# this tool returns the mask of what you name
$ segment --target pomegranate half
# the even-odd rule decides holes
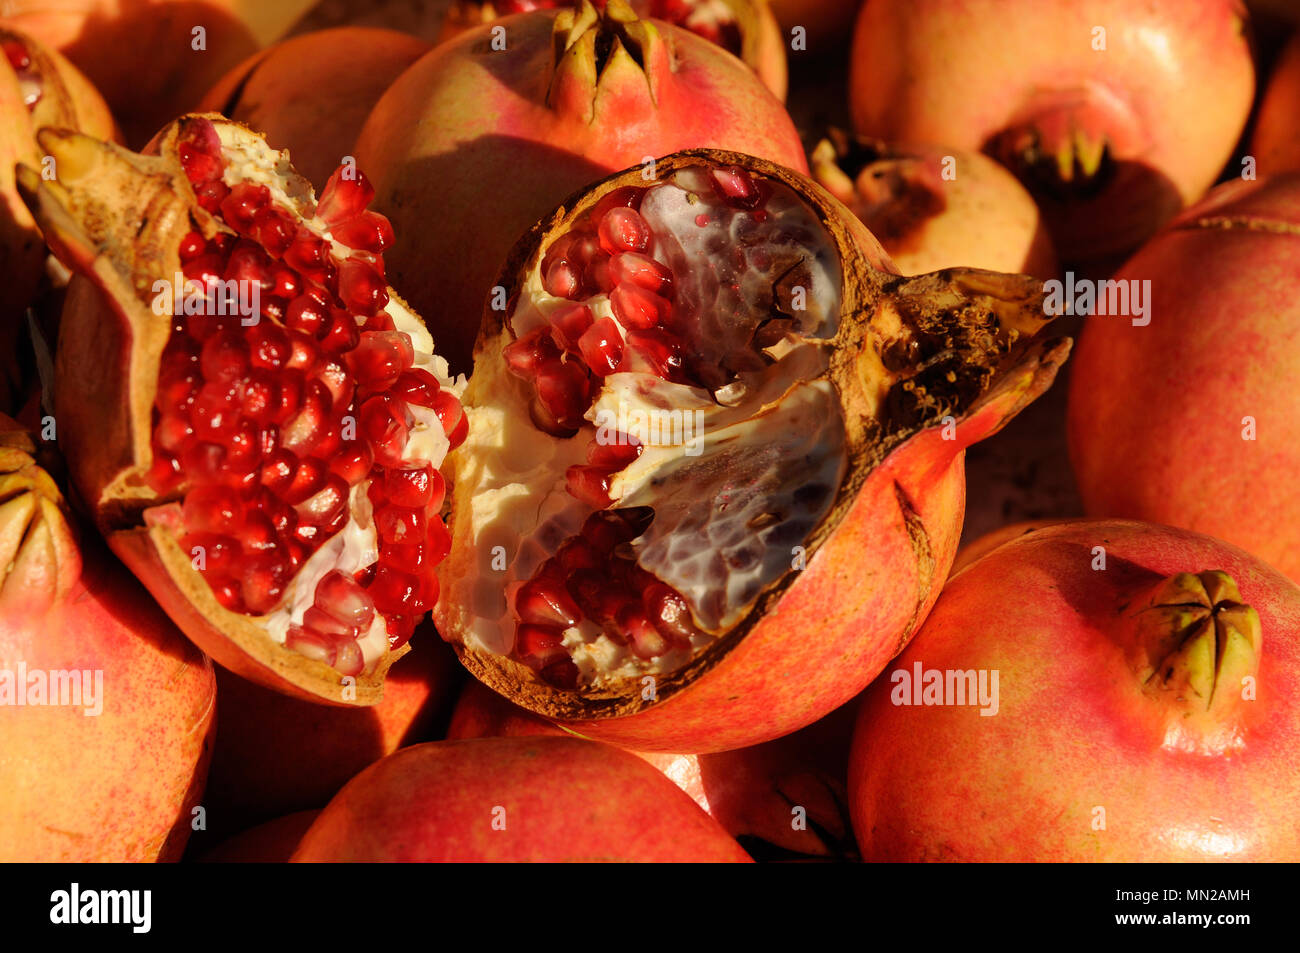
[[[798,133],[778,100],[734,58],[692,33],[662,22],[637,20],[623,3],[612,4],[600,14],[586,1],[579,8],[522,14],[505,21],[505,49],[494,43],[491,26],[480,27],[436,48],[393,83],[368,119],[355,148],[358,161],[374,179],[377,209],[390,217],[404,240],[390,255],[391,279],[426,317],[453,371],[468,371],[479,318],[499,270],[515,240],[569,194],[612,172],[682,149],[710,146],[756,154],[799,170],[807,167]]]
[[[1254,87],[1254,73],[1241,0],[1149,0],[1140,4],[1117,0],[1053,3],[1040,0],[871,0],[863,5],[855,31],[850,82],[851,111],[856,132],[890,141],[935,144],[988,153],[1011,169],[1041,204],[1059,254],[1067,260],[1092,259],[1131,251],[1185,205],[1197,200],[1224,169],[1250,112]]]
[[[291,860],[298,862],[749,862],[746,852],[687,795],[638,757],[613,747],[573,738],[517,737],[429,743],[405,749],[364,770],[335,797],[306,832]]]
[[[954,576],[910,647],[866,694],[855,735],[849,777],[854,826],[866,861],[1072,862],[1289,861],[1300,859],[1300,822],[1295,807],[1300,771],[1300,588],[1246,552],[1197,533],[1129,521],[1092,521],[1033,530],[995,549]]]
[[[339,166],[317,202],[309,184],[257,135],[218,116],[186,116],[160,133],[156,155],[141,155],[67,131],[43,129],[39,142],[57,162],[58,177],[47,182],[31,168],[19,168],[19,183],[53,250],[77,275],[68,291],[56,360],[56,411],[74,485],[110,544],[188,636],[234,673],[295,696],[344,705],[377,703],[385,673],[438,592],[432,567],[448,550],[438,464],[468,426],[423,324],[384,284],[382,253],[394,240],[388,220],[365,208],[372,189],[354,166]]]
[[[1070,344],[1032,340],[1045,321],[1040,283],[1028,277],[959,269],[911,279],[894,274],[880,247],[850,212],[809,179],[759,158],[701,149],[658,159],[655,180],[632,168],[572,197],[519,242],[499,280],[501,310],[486,308],[473,378],[464,396],[471,424],[466,444],[450,456],[452,552],[439,570],[444,593],[434,620],[473,674],[516,703],[590,736],[640,750],[699,753],[751,746],[808,725],[856,695],[901,647],[932,604],[955,550],[963,509],[962,448],[990,434],[1049,385]]]
[[[215,713],[215,687],[211,662],[185,640],[133,579],[94,538],[81,544],[53,479],[35,463],[35,446],[6,418],[0,417],[0,862],[144,862],[178,860],[185,845],[207,772]]]

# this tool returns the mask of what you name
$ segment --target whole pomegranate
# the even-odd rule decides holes
[[[169,120],[193,107],[205,91],[227,71],[271,39],[294,19],[294,7],[306,7],[305,0],[271,3],[260,0],[57,0],[6,0],[0,8],[0,22],[20,30],[62,53],[87,75],[105,97],[122,126],[129,145],[143,145]]]
[[[1258,162],[1257,172],[1261,176],[1300,170],[1300,69],[1300,34],[1294,36],[1281,53],[1261,102],[1249,150]]]
[[[238,834],[198,857],[198,861],[204,863],[287,863],[297,848],[303,836],[320,814],[320,809],[293,813],[262,824]]]
[[[1241,0],[1154,0],[1136,5],[1124,0],[1047,3],[1036,0],[867,0],[858,19],[852,57],[850,100],[856,132],[892,141],[938,144],[990,154],[1013,170],[1040,203],[1059,253],[1069,261],[1128,252],[1209,187],[1229,159],[1252,105],[1254,77]]]
[[[25,380],[30,370],[19,365],[19,342],[26,310],[38,293],[47,253],[38,228],[15,188],[14,167],[20,162],[39,166],[43,155],[36,142],[35,131],[46,124],[80,129],[103,138],[114,138],[118,132],[106,105],[90,83],[65,58],[30,37],[6,28],[0,28],[0,133],[0,274],[5,275],[0,287],[0,412],[16,412],[26,391]]]
[[[506,49],[496,49],[487,25],[440,46],[401,76],[381,98],[357,141],[356,156],[376,184],[376,208],[389,216],[406,240],[389,255],[392,280],[429,319],[440,349],[455,370],[467,370],[484,303],[506,255],[517,238],[570,193],[607,174],[679,149],[712,146],[756,154],[798,169],[806,168],[799,136],[780,103],[735,59],[692,33],[661,22],[638,20],[618,1],[599,14],[588,2],[579,8],[523,14],[505,21]]]
[[[459,672],[453,654],[428,625],[411,640],[412,651],[387,677],[382,702],[370,708],[338,709],[287,697],[222,670],[216,672],[221,714],[205,799],[210,829],[226,832],[242,829],[282,814],[323,806],[345,783],[371,763],[405,745],[431,738],[433,725],[449,713]]]
[[[758,858],[781,855],[782,850],[799,855],[842,858],[854,854],[847,818],[846,771],[849,742],[857,705],[852,701],[807,728],[777,740],[749,748],[704,755],[635,752],[680,787]],[[468,681],[461,694],[448,727],[447,740],[483,737],[565,735],[565,730],[514,705],[475,680]]]
[[[853,744],[849,780],[854,826],[865,859],[883,861],[1295,861],[1300,858],[1300,823],[1294,805],[1300,776],[1300,588],[1243,550],[1191,532],[1131,521],[1079,523],[1035,530],[997,548],[954,576],[912,644],[865,696]]]
[[[364,122],[376,102],[396,77],[431,48],[424,40],[391,30],[346,26],[288,39],[247,59],[224,76],[200,101],[199,110],[219,112],[262,133],[271,147],[288,150],[299,172],[320,189],[344,157],[350,154]]]
[[[512,701],[589,736],[639,750],[698,753],[752,746],[809,725],[856,695],[901,647],[933,602],[956,547],[963,507],[962,449],[994,431],[1049,384],[1069,345],[1032,339],[1045,322],[1039,280],[961,268],[916,278],[899,277],[863,225],[814,182],[781,166],[733,153],[697,149],[657,160],[654,181],[631,169],[575,195],[519,242],[499,280],[506,310],[486,309],[473,378],[464,395],[470,426],[465,445],[450,455],[452,552],[439,570],[443,593],[434,621],[473,674]]]
[[[1294,265],[1300,246],[1300,173],[1259,181],[1224,184],[1150,242],[1114,278],[1128,288],[1147,281],[1146,320],[1101,314],[1087,319],[1071,374],[1068,413],[1070,455],[1085,509],[1089,515],[1136,518],[1194,529],[1242,546],[1296,580],[1300,578],[1300,501],[1294,491],[1294,474],[1300,466],[1300,403],[1294,391],[1300,368],[1300,342],[1294,330],[1300,318],[1300,276]]]
[[[1058,269],[1051,242],[1033,199],[1009,172],[988,157],[924,146],[910,147],[851,137],[835,130],[812,151],[812,175],[862,220],[903,274],[916,275],[956,266],[1026,273],[1045,279],[1054,277]]]
[[[784,39],[767,0],[627,0],[627,7],[639,17],[665,21],[687,30],[727,50],[751,67],[778,99],[785,99],[788,79]],[[580,0],[456,0],[451,5],[442,33],[444,39],[508,15],[537,10],[579,6]],[[605,0],[590,0],[597,9],[605,8]]]
[[[184,640],[162,612],[100,545],[79,545],[55,482],[34,461],[35,446],[5,418],[0,419],[0,678],[0,862],[138,862],[178,859],[190,834],[191,810],[199,801],[207,769],[214,718],[215,688],[211,663]]]
[[[730,836],[677,787],[636,756],[609,746],[573,738],[515,737],[429,743],[401,750],[364,770],[333,799],[303,837],[292,859],[301,862],[745,862],[750,858]]]
[[[394,239],[388,220],[365,208],[372,191],[364,176],[348,163],[335,170],[319,199],[282,156],[243,126],[214,116],[185,116],[160,133],[156,155],[142,156],[68,131],[42,130],[40,145],[57,160],[58,178],[46,182],[31,168],[19,167],[19,184],[52,249],[77,274],[68,290],[56,360],[56,412],[74,484],[111,546],[183,630],[225,668],[276,690],[337,705],[373,705],[380,699],[384,674],[438,593],[432,567],[448,550],[439,466],[447,449],[462,439],[468,424],[423,325],[385,286],[382,254]]]

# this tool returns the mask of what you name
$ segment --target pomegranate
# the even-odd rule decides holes
[[[292,20],[291,6],[306,6],[304,0],[273,4],[260,0],[57,0],[4,0],[0,22],[24,32],[62,53],[87,75],[105,97],[122,126],[128,143],[136,147],[148,141],[163,124],[194,106],[205,90]]]
[[[938,144],[990,153],[1014,171],[1040,204],[1059,253],[1068,260],[1096,258],[1129,251],[1210,186],[1230,156],[1250,110],[1255,82],[1240,0],[1214,0],[1190,5],[1182,0],[1153,0],[1136,6],[1126,0],[1048,3],[1037,0],[868,0],[858,19],[853,50],[849,97],[856,131],[891,141]]]
[[[1257,174],[1264,176],[1291,171],[1300,171],[1300,122],[1296,119],[1300,110],[1300,34],[1294,36],[1281,53],[1261,102],[1249,150],[1258,162]]]
[[[350,782],[329,804],[306,833],[292,859],[299,862],[746,862],[750,859],[738,844],[682,791],[634,755],[609,746],[573,738],[529,737],[436,742],[407,748],[372,765]]]
[[[0,27],[0,114],[0,193],[3,203],[0,219],[0,272],[5,276],[0,288],[0,411],[16,412],[28,388],[24,380],[26,369],[19,364],[19,342],[26,308],[33,302],[41,281],[46,252],[38,229],[16,191],[13,170],[17,162],[39,165],[42,156],[35,139],[35,130],[47,124],[77,128],[106,139],[118,135],[111,114],[94,88],[65,58],[24,34]]]
[[[367,115],[393,80],[431,48],[425,41],[391,30],[349,27],[328,30],[288,39],[244,61],[207,92],[199,105],[199,110],[219,112],[261,132],[272,147],[288,150],[299,172],[320,189],[341,160],[350,153]]]
[[[387,676],[382,703],[366,709],[341,709],[309,703],[267,690],[221,669],[217,673],[221,718],[204,802],[209,811],[209,827],[221,831],[236,831],[287,812],[323,807],[342,786],[366,766],[405,745],[431,738],[434,724],[449,713],[460,671],[452,653],[427,624],[412,640],[412,653]]]
[[[915,640],[865,697],[854,739],[849,780],[854,826],[865,859],[884,861],[1294,861],[1300,858],[1300,824],[1294,808],[1300,776],[1300,589],[1255,557],[1207,536],[1150,524],[1108,520],[1037,529],[999,547],[953,577]]]
[[[687,793],[758,859],[790,852],[798,855],[845,858],[855,853],[847,820],[846,771],[848,748],[856,707],[852,701],[811,726],[783,738],[755,747],[713,754],[637,753]],[[482,737],[564,735],[563,729],[514,705],[473,679],[464,687],[452,716],[447,735],[449,740]]]
[[[388,220],[364,207],[372,192],[363,174],[343,164],[318,199],[282,156],[246,128],[218,117],[186,116],[163,130],[156,156],[142,156],[71,132],[43,130],[39,142],[58,161],[59,179],[45,182],[30,168],[19,168],[19,185],[57,255],[78,274],[69,288],[56,359],[56,410],[74,484],[110,544],[189,637],[229,670],[281,692],[340,705],[377,703],[385,672],[438,592],[433,567],[450,545],[440,515],[444,487],[437,468],[449,445],[461,441],[468,424],[422,323],[384,285],[382,253],[394,240]]]
[[[807,178],[758,158],[699,149],[657,160],[654,182],[629,169],[573,197],[517,245],[500,279],[507,310],[486,309],[474,375],[464,396],[471,427],[464,448],[450,455],[452,552],[439,571],[444,593],[434,620],[472,674],[515,702],[587,735],[639,750],[700,753],[756,745],[810,724],[856,695],[899,649],[932,603],[955,550],[963,506],[962,448],[993,432],[1048,385],[1070,344],[1030,340],[1044,322],[1041,285],[1032,278],[957,269],[909,280],[892,273],[880,247],[848,210]]]
[[[79,543],[55,483],[34,461],[35,447],[6,417],[0,421],[0,700],[0,861],[131,862],[178,859],[190,830],[192,808],[198,803],[207,769],[216,695],[211,663],[182,638],[170,621],[100,545]]]
[[[659,22],[637,20],[619,3],[599,14],[586,2],[579,10],[539,11],[509,20],[507,51],[492,49],[490,27],[481,27],[439,47],[402,75],[380,100],[356,143],[357,160],[374,178],[377,207],[408,240],[390,254],[391,279],[431,321],[440,349],[456,371],[468,369],[479,318],[498,270],[515,240],[570,193],[607,174],[679,149],[714,146],[763,156],[797,169],[807,168],[798,134],[779,102],[731,57],[687,31]],[[430,222],[454,222],[456,227],[429,227]]]
[[[778,99],[785,99],[788,79],[784,39],[767,0],[626,0],[626,5],[637,17],[661,20],[690,31],[735,55],[752,68]],[[446,38],[505,16],[537,10],[579,6],[575,0],[454,0],[441,35]],[[605,0],[590,0],[597,9],[605,8]]]
[[[954,560],[950,572],[950,578],[992,550],[1018,537],[1045,527],[1080,522],[1084,522],[1086,518],[1045,518],[1024,521],[1002,526],[977,538],[960,548]]]
[[[892,146],[883,142],[851,137],[835,130],[812,151],[813,176],[863,221],[904,275],[917,275],[956,265],[1025,273],[1047,279],[1056,276],[1057,264],[1050,240],[1033,199],[1010,173],[986,156],[928,147]]]
[[[297,848],[303,836],[321,812],[317,809],[293,813],[265,823],[236,835],[198,858],[199,862],[208,863],[287,863]]]
[[[1241,546],[1300,581],[1300,502],[1294,492],[1294,474],[1300,466],[1300,414],[1294,386],[1300,370],[1300,343],[1294,330],[1300,318],[1300,276],[1293,265],[1300,247],[1300,173],[1260,181],[1225,183],[1144,247],[1114,278],[1125,289],[1149,282],[1144,319],[1108,314],[1088,318],[1071,375],[1068,412],[1070,454],[1085,510],[1090,515],[1134,518],[1186,527]]]

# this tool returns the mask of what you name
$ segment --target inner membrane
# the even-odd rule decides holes
[[[815,214],[790,187],[735,167],[684,167],[653,185],[615,189],[544,249],[525,281],[504,333],[503,370],[492,392],[501,410],[478,408],[470,436],[475,544],[481,553],[499,543],[510,555],[503,599],[500,571],[486,574],[473,598],[472,634],[480,647],[514,657],[556,688],[598,688],[616,679],[675,671],[743,620],[764,592],[801,564],[801,545],[829,511],[845,471],[844,425],[837,395],[827,377],[827,342],[838,330],[842,290],[839,254]]]

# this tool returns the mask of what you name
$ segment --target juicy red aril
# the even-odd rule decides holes
[[[438,497],[437,506],[441,506],[442,484],[441,476],[429,465],[417,468],[390,468],[384,471],[383,486],[385,496],[396,506],[410,508],[424,508],[433,504],[436,488]]]
[[[714,185],[720,196],[733,205],[748,208],[756,207],[761,197],[757,187],[751,176],[743,168],[733,167],[713,168],[710,172]]]
[[[633,252],[626,252],[614,256],[609,263],[614,284],[630,283],[662,297],[670,297],[672,292],[672,273],[666,266],[644,255]]]
[[[378,312],[387,306],[389,299],[386,283],[381,275],[369,264],[357,258],[349,258],[342,262],[338,269],[339,296],[345,306],[353,313],[367,316]]]
[[[609,494],[613,475],[621,468],[582,465],[569,466],[566,472],[566,489],[568,493],[589,506],[599,509],[609,506],[611,502]]]
[[[252,233],[257,213],[270,203],[270,192],[266,186],[254,183],[242,182],[231,188],[230,192],[220,205],[222,216],[227,224],[241,234],[247,235]]]
[[[341,164],[330,176],[319,197],[316,214],[328,224],[345,221],[362,213],[374,197],[374,189],[362,172],[349,164]]]
[[[580,338],[593,324],[594,318],[589,307],[580,303],[560,309],[551,316],[554,340],[558,346],[570,351],[577,351]]]
[[[663,324],[670,314],[671,306],[665,299],[631,282],[627,282],[616,286],[610,295],[610,304],[615,316],[624,328],[644,330],[655,328]]]
[[[580,366],[572,362],[549,361],[538,369],[535,381],[539,400],[557,427],[564,430],[576,429],[581,426],[588,403],[588,380],[586,374]]]
[[[547,293],[557,297],[568,298],[575,298],[582,289],[583,277],[580,267],[568,258],[560,257],[552,261],[543,278],[543,285]]]
[[[354,349],[359,341],[360,330],[353,316],[342,308],[331,308],[329,322],[324,332],[320,337],[321,349],[330,354],[342,354]]]
[[[560,353],[555,343],[545,328],[538,328],[505,347],[503,353],[508,369],[518,376],[530,378],[544,362],[558,358]]]
[[[347,443],[330,459],[329,466],[330,472],[340,477],[351,486],[359,482],[373,469],[374,457],[368,445],[363,441]]]
[[[445,434],[453,446],[463,441],[465,431],[468,425],[468,420],[458,399],[451,392],[441,391],[433,399],[431,407],[441,424]],[[460,433],[459,441],[455,436]]]
[[[625,341],[628,350],[635,353],[646,363],[653,373],[667,380],[680,381],[684,380],[684,361],[681,343],[676,337],[660,329],[649,329],[645,330],[630,330]]]
[[[650,228],[638,212],[630,208],[618,207],[607,212],[599,222],[598,233],[601,247],[611,255],[620,252],[642,252],[648,248],[651,236]]]
[[[623,356],[623,343],[622,338],[614,321],[606,316],[599,319],[583,333],[578,342],[578,350],[585,364],[591,369],[592,373],[602,378],[615,372],[621,363]]]
[[[281,497],[290,505],[298,505],[309,499],[321,489],[326,477],[326,466],[322,461],[309,457],[297,461],[294,471]]]
[[[293,222],[286,216],[271,208],[263,208],[254,215],[251,234],[272,257],[281,257],[295,237],[296,228]]]
[[[358,432],[367,439],[378,464],[387,467],[399,466],[408,437],[408,428],[403,414],[399,417],[391,399],[386,396],[376,396],[368,399],[362,404],[358,416]]]
[[[372,211],[364,211],[358,215],[331,227],[332,238],[351,248],[378,254],[391,247],[394,241],[394,234],[390,223],[386,216]]]
[[[280,327],[271,322],[261,322],[248,330],[247,336],[249,362],[253,367],[271,370],[278,370],[286,363],[291,353],[291,347],[288,334]]]
[[[555,627],[530,624],[524,624],[519,626],[516,632],[515,652],[519,660],[537,669],[568,655],[562,644],[563,632]]]
[[[597,466],[623,468],[637,459],[643,450],[642,445],[623,434],[619,434],[619,441],[605,443],[594,439],[588,451],[588,462]]]
[[[285,646],[308,658],[329,665],[333,666],[337,654],[332,640],[315,632],[307,630],[301,626],[291,625],[287,631]]]
[[[19,72],[27,70],[31,65],[31,57],[25,45],[17,39],[5,39],[2,44],[5,55],[9,63],[14,70]]]
[[[641,188],[631,187],[621,187],[605,195],[594,205],[590,214],[590,221],[600,222],[611,211],[617,208],[626,208],[639,209],[641,202],[646,190]]]
[[[377,608],[386,614],[393,612],[411,611],[413,603],[417,603],[420,599],[421,582],[418,576],[381,563],[367,589]]]
[[[581,530],[581,534],[598,551],[606,554],[622,543],[630,541],[643,534],[653,520],[654,513],[650,507],[629,507],[617,509],[599,511],[588,516]]]
[[[182,237],[179,248],[179,256],[182,263],[187,263],[193,260],[203,253],[206,248],[206,242],[199,233],[190,232]]]
[[[594,570],[604,563],[604,558],[584,537],[578,536],[570,539],[563,543],[556,553],[555,560],[566,574],[585,569]]]
[[[315,280],[324,280],[327,276],[328,270],[333,267],[330,261],[328,242],[313,233],[303,225],[299,225],[298,230],[293,240],[284,253],[284,259],[287,265]]]
[[[648,586],[642,594],[642,604],[646,616],[664,637],[672,642],[689,644],[691,638],[698,631],[686,602],[682,596],[666,584],[655,582]]]
[[[420,368],[414,368],[401,374],[391,391],[396,396],[408,403],[432,409],[438,400],[441,389],[437,379],[429,372]]]
[[[429,518],[425,543],[424,547],[426,556],[432,564],[438,564],[450,553],[451,545],[451,536],[440,516],[434,515]]]
[[[394,386],[402,372],[410,367],[413,356],[409,335],[397,332],[378,332],[362,331],[357,347],[349,354],[349,364],[359,386],[372,391],[386,391]]]
[[[313,335],[319,334],[328,320],[329,312],[327,306],[315,293],[307,292],[292,299],[285,311],[285,324],[289,327]]]
[[[515,599],[516,613],[523,623],[566,628],[577,624],[581,618],[581,611],[565,588],[562,580],[547,578],[535,578],[523,584],[517,591]]]
[[[410,545],[422,543],[425,537],[426,529],[425,517],[422,510],[391,505],[376,508],[374,515],[375,526],[381,540],[391,543]]]
[[[670,644],[648,618],[640,606],[626,606],[616,615],[616,624],[626,637],[632,652],[640,658],[648,660],[666,653],[670,648]]]
[[[358,629],[369,629],[374,617],[374,605],[369,595],[353,578],[337,570],[333,570],[321,577],[315,592],[315,604],[338,620]]]

